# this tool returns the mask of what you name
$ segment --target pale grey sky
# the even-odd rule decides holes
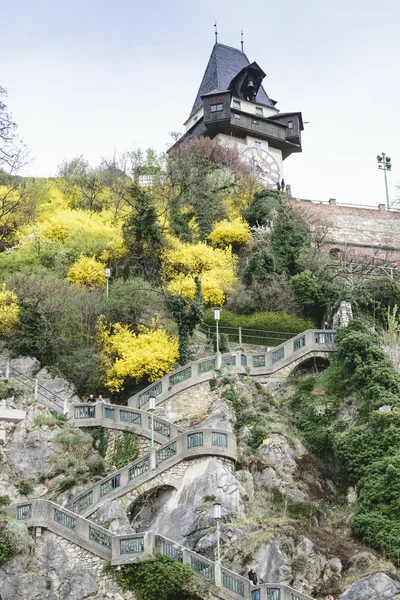
[[[383,151],[392,157],[393,171],[388,174],[391,198],[395,198],[394,185],[400,182],[400,120],[398,116],[400,45],[398,31],[400,19],[400,1],[392,0],[380,3],[369,0],[291,0],[247,2],[236,0],[206,0],[196,3],[186,0],[144,2],[135,0],[15,0],[2,7],[2,54],[0,84],[9,91],[8,104],[34,159],[28,170],[33,175],[54,175],[61,160],[82,154],[94,165],[104,156],[141,146],[165,150],[170,131],[183,130],[214,43],[213,21],[218,21],[219,42],[240,48],[240,29],[244,31],[245,51],[250,61],[256,60],[267,74],[263,86],[281,111],[302,111],[304,120],[309,122],[303,134],[303,154],[290,156],[284,163],[285,177],[295,195],[305,198],[376,205],[385,201],[383,174],[377,170],[376,155]]]

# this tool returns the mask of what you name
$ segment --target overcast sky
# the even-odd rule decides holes
[[[61,160],[81,154],[95,166],[104,155],[139,147],[153,147],[161,152],[167,147],[170,131],[183,130],[183,123],[188,117],[214,42],[214,20],[218,22],[219,42],[240,48],[240,29],[244,31],[245,51],[250,61],[256,60],[267,74],[263,86],[281,111],[301,111],[307,124],[303,133],[303,154],[290,156],[284,164],[286,182],[291,184],[294,195],[304,198],[375,205],[385,201],[384,180],[376,165],[376,155],[383,151],[392,157],[393,171],[388,175],[391,200],[395,198],[395,185],[400,182],[400,120],[399,116],[400,4],[398,0],[375,1],[367,0],[288,0],[273,1],[205,0],[196,3],[186,0],[139,2],[135,0],[14,0],[2,5],[0,85],[8,89],[7,102],[34,159],[26,174],[54,175]]]

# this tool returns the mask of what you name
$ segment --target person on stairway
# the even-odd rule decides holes
[[[248,576],[250,581],[252,581],[253,585],[257,585],[258,583],[258,578],[257,574],[255,570],[255,567],[251,567],[251,568],[248,572]]]

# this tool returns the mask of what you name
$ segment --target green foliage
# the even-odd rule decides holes
[[[205,497],[204,495],[203,501],[206,502],[214,502],[216,500],[216,496],[212,495],[206,495]]]
[[[195,276],[195,294],[191,303],[186,296],[180,295],[169,296],[168,301],[168,307],[174,320],[178,324],[179,355],[181,364],[186,364],[189,358],[188,354],[189,340],[197,325],[201,322],[203,315],[203,297],[201,291],[201,284],[199,279]]]
[[[222,397],[234,410],[238,419],[242,412],[246,407],[246,403],[237,393],[234,389],[232,385],[222,393]]]
[[[219,336],[219,351],[223,353],[224,352],[228,352],[229,348],[229,335],[225,333],[219,333],[218,338]],[[216,334],[212,337],[214,351],[218,350],[217,349],[217,338]]]
[[[90,476],[93,477],[101,476],[101,477],[105,476],[106,472],[106,466],[104,461],[101,456],[92,456],[86,461],[86,465]]]
[[[13,557],[14,553],[10,543],[8,539],[4,537],[3,536],[3,532],[1,528],[0,530],[0,565],[4,564],[5,563]]]
[[[29,481],[22,481],[18,486],[19,492],[23,495],[28,496],[33,493],[34,489],[34,488],[33,484]]]
[[[82,459],[87,457],[91,450],[93,439],[91,435],[79,429],[66,428],[56,436],[56,441],[64,446],[65,451],[75,458]]]
[[[131,276],[138,276],[154,282],[159,281],[160,269],[160,257],[163,241],[159,224],[156,206],[146,189],[135,184],[129,189],[130,199],[129,201],[132,208],[132,212],[123,224],[123,237],[128,251],[121,261],[121,267],[125,279]]]
[[[139,437],[136,433],[128,431],[124,431],[122,436],[117,439],[115,443],[115,448],[114,453],[112,459],[112,463],[119,469],[132,462],[136,459],[138,455],[138,451]]]
[[[278,215],[271,233],[271,249],[276,261],[277,271],[285,273],[291,276],[295,275],[301,270],[300,259],[301,254],[310,247],[310,240],[305,223],[296,215],[287,203],[282,203],[278,210]]]
[[[133,591],[138,600],[168,600],[174,597],[187,598],[193,596],[196,590],[194,582],[194,574],[188,565],[181,564],[166,556],[157,553],[155,556],[139,561],[131,565],[122,565],[120,571],[116,571],[117,580],[123,589]]]
[[[274,279],[275,271],[275,260],[271,252],[265,249],[262,249],[252,253],[245,268],[243,270],[241,276],[243,282],[248,288],[255,282],[265,284],[270,282]]]
[[[256,193],[248,209],[245,213],[245,217],[250,226],[264,226],[271,227],[272,225],[278,209],[282,203],[282,196],[278,191],[272,190],[264,190]]]
[[[37,302],[33,299],[26,299],[21,304],[20,316],[18,325],[15,330],[15,335],[11,338],[10,345],[11,349],[18,355],[24,355],[35,356],[41,361],[48,362],[52,357],[53,344],[49,344],[50,324]]]
[[[95,427],[93,428],[88,428],[84,430],[92,437],[93,441],[93,445],[103,459],[106,455],[108,444],[108,437],[106,429],[102,427]]]
[[[7,506],[11,504],[12,502],[9,496],[7,495],[1,495],[0,498],[0,506]]]
[[[64,492],[73,487],[78,483],[77,479],[74,477],[67,477],[59,482],[59,488],[61,492]]]
[[[68,418],[68,415],[61,414],[55,411],[50,411],[51,415],[47,415],[43,413],[39,413],[39,414],[35,416],[34,423],[36,426],[49,425],[57,425],[61,427],[65,424]]]
[[[299,273],[292,278],[291,283],[295,300],[302,313],[307,317],[313,318],[316,323],[320,324],[324,316],[329,301],[329,297],[325,292],[322,282],[318,279],[316,275],[309,270],[306,270]]]
[[[249,315],[238,314],[224,308],[221,312],[220,327],[226,327],[262,330],[274,332],[285,332],[293,334],[297,334],[314,327],[313,322],[307,319],[297,317],[296,315],[285,313],[275,313],[271,312],[257,313]],[[215,325],[214,317],[212,309],[207,309],[204,313],[203,319],[206,324]],[[265,338],[265,345],[273,346],[280,344],[282,340],[273,338],[279,338],[279,335],[273,336]],[[243,334],[243,343],[254,343],[254,339]]]

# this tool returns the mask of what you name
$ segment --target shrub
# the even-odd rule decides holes
[[[19,491],[22,495],[28,496],[29,495],[33,493],[34,487],[32,483],[28,481],[21,481],[18,487]]]
[[[12,502],[9,496],[7,495],[1,495],[0,498],[0,506],[7,506],[11,504]]]
[[[17,295],[12,291],[7,289],[5,283],[3,283],[0,288],[0,336],[8,333],[18,325],[20,308],[19,308]]]
[[[13,554],[14,554],[10,543],[2,534],[2,532],[0,529],[0,565],[4,564],[5,563],[12,558]]]
[[[76,477],[69,477],[59,482],[59,488],[61,492],[64,492],[78,484]]]
[[[121,570],[116,572],[118,582],[124,590],[130,590],[134,592],[138,600],[167,600],[171,597],[193,597],[196,591],[198,596],[203,597],[199,584],[194,585],[194,575],[189,566],[179,563],[168,557],[161,554],[156,554],[155,556],[142,560],[138,560],[135,564],[129,565],[122,565]]]
[[[102,457],[100,456],[94,456],[89,458],[86,464],[87,464],[88,470],[90,475],[93,476],[104,476],[106,470],[105,463]]]
[[[66,428],[56,436],[56,441],[63,445],[66,451],[76,458],[85,458],[90,453],[92,446],[92,437],[87,433],[79,429]]]
[[[237,249],[241,246],[245,245],[251,240],[251,232],[248,224],[241,219],[238,218],[231,221],[225,220],[215,223],[211,232],[208,237],[214,247],[224,248],[230,245],[235,249]]]
[[[105,271],[105,267],[104,263],[98,261],[93,257],[81,256],[71,267],[68,272],[67,280],[79,287],[88,286],[104,288],[106,282]]]
[[[219,336],[219,351],[222,352],[227,352],[229,349],[229,335],[225,333],[219,333],[218,338]],[[213,337],[213,346],[215,352],[217,349],[217,337],[215,334]]]
[[[139,437],[136,433],[128,431],[124,431],[122,436],[116,440],[114,453],[112,459],[112,463],[119,469],[128,464],[132,462],[137,458],[138,454],[138,449]]]

